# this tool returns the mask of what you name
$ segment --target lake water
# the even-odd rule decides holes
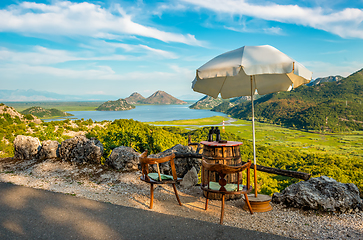
[[[68,112],[74,115],[68,118],[73,119],[82,119],[86,120],[91,119],[94,121],[102,121],[104,120],[113,121],[116,119],[133,119],[142,122],[166,121],[203,118],[215,116],[223,116],[227,117],[227,115],[222,113],[210,111],[211,110],[201,110],[189,109],[189,105],[139,105],[134,109],[126,111],[74,111]],[[63,120],[66,118],[59,118],[55,119],[44,119],[44,121],[54,121]]]

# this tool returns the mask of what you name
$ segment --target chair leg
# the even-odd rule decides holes
[[[206,198],[205,209],[206,211],[208,207],[208,203],[209,199],[208,198],[209,192],[206,192]]]
[[[149,184],[151,185],[150,190],[150,207],[148,208],[152,209],[153,206],[154,192],[153,184]]]
[[[222,201],[221,212],[220,223],[222,226],[223,222],[224,211],[225,199],[225,194],[222,194]]]
[[[181,207],[182,205],[182,204],[179,198],[175,184],[172,184],[174,189],[175,194],[178,202]]]
[[[246,202],[246,203],[251,214],[253,214],[253,211],[248,198],[247,194],[244,194]]]

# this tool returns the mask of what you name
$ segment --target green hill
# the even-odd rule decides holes
[[[34,106],[34,107],[29,108],[24,110],[20,113],[24,114],[22,115],[26,115],[30,114],[35,116],[39,118],[46,118],[61,117],[68,116],[72,116],[74,115],[64,112],[63,112],[57,109],[45,109],[41,107]]]
[[[115,101],[108,101],[100,105],[96,110],[99,111],[121,111],[130,110],[135,108],[135,106],[127,103],[125,99],[119,99]]]
[[[303,129],[322,131],[342,131],[363,130],[363,69],[337,82],[325,82],[312,87],[302,86],[289,92],[284,92],[269,94],[255,101],[255,116],[257,120],[287,126],[291,126]],[[247,119],[251,118],[251,102],[245,102],[228,109],[226,113],[236,118]]]
[[[193,109],[211,109],[219,105],[224,102],[229,102],[228,100],[224,100],[220,98],[219,97],[215,99],[212,97],[206,95],[188,108]]]

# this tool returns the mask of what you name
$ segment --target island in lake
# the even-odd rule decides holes
[[[158,105],[181,104],[187,104],[187,102],[180,100],[165,92],[159,90],[147,98],[144,97],[140,94],[136,92],[133,93],[128,97],[124,99],[119,99],[116,101],[108,101],[100,105],[96,110],[101,111],[122,111],[134,109],[136,107],[132,104],[147,104]]]

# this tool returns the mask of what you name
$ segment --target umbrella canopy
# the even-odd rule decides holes
[[[253,77],[252,85],[252,89],[257,90],[258,94],[262,95],[275,92],[283,91],[287,91],[291,89],[310,82],[313,73],[308,70],[301,64],[275,48],[268,45],[262,46],[245,46],[232,51],[227,52],[216,57],[197,69],[197,73],[192,85],[193,90],[217,98],[220,92],[222,98],[228,98],[251,95],[251,77]]]
[[[216,57],[197,69],[195,78],[192,84],[192,88],[194,91],[206,94],[215,98],[220,94],[223,99],[242,96],[251,96],[252,110],[252,122],[253,144],[255,179],[255,195],[257,198],[256,158],[255,135],[254,113],[253,96],[256,91],[261,95],[282,91],[290,91],[291,89],[310,82],[312,77],[312,72],[308,70],[301,64],[275,48],[268,45],[262,46],[245,46],[232,51],[227,52]]]

